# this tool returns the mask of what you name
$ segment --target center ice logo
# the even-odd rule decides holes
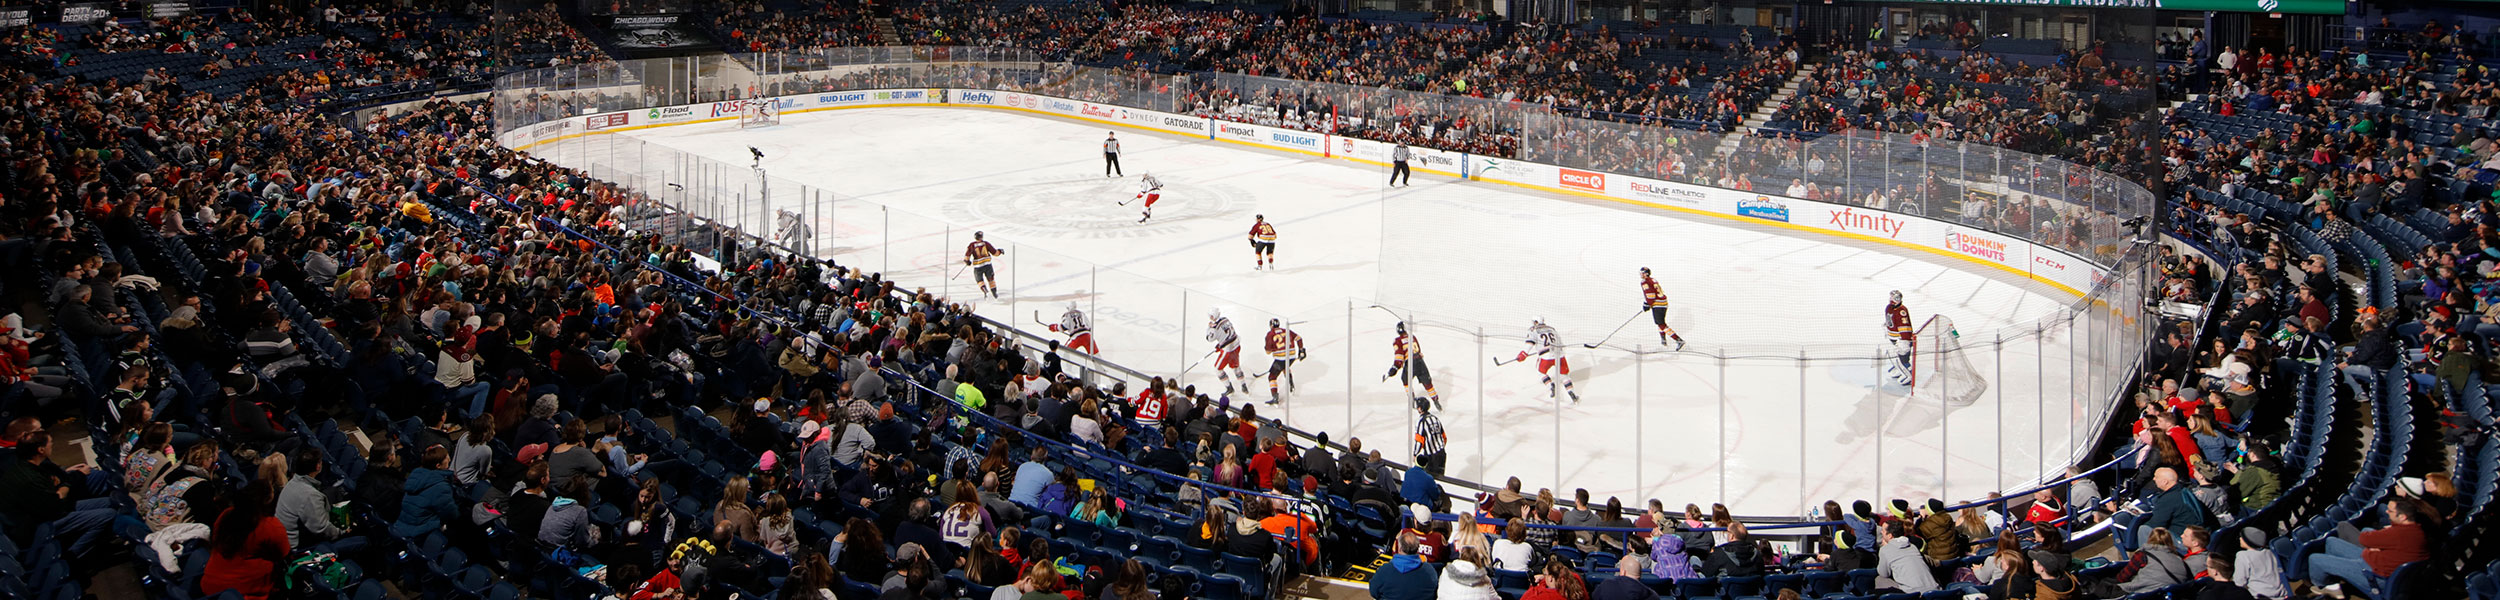
[[[1181,233],[1191,223],[1208,218],[1223,218],[1252,203],[1249,195],[1228,185],[1185,183],[1167,177],[1151,223],[1137,224],[1137,205],[1119,206],[1118,201],[1132,197],[1138,189],[1136,176],[1117,178],[1087,177],[1065,178],[1037,177],[1025,183],[1008,183],[979,186],[948,199],[941,209],[947,220],[958,223],[999,223],[990,230],[1018,235],[1077,239],[1149,237]]]

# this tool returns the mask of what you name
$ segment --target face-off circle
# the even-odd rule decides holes
[[[1146,236],[1169,232],[1165,227],[1180,221],[1229,215],[1240,207],[1255,203],[1250,194],[1231,186],[1179,183],[1165,177],[1152,219],[1143,224],[1136,222],[1143,209],[1138,176],[1042,180],[1019,184],[992,184],[980,186],[949,198],[942,208],[945,218],[957,222],[1000,224],[993,229],[1022,236],[1063,237]]]

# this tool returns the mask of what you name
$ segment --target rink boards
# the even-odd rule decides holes
[[[1836,236],[1921,251],[2016,274],[2080,297],[2107,276],[2106,270],[2082,257],[2023,239],[1925,217],[1755,192],[1725,189],[1465,153],[1410,147],[1414,171],[1795,230]],[[773,102],[784,114],[880,107],[971,107],[1025,112],[1367,164],[1384,165],[1394,145],[1371,140],[1082,101],[1023,92],[938,88],[905,88],[812,93],[764,99],[722,101],[599,113],[541,123],[503,134],[501,142],[515,150],[587,136],[693,123],[732,121],[749,102]]]

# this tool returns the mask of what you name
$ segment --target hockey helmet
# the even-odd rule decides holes
[[[1219,308],[1211,308],[1209,314],[1210,321],[1213,321],[1223,319]]]
[[[1429,398],[1419,397],[1414,399],[1415,409],[1420,412],[1429,412],[1431,406]]]
[[[1902,303],[1903,297],[1901,292],[1897,290],[1890,291],[1890,302],[1896,304]]]
[[[1407,333],[1407,324],[1402,321],[1396,323],[1395,328],[1398,333]]]
[[[1281,320],[1272,318],[1269,323],[1271,328],[1276,328],[1281,329],[1282,325]]]
[[[1264,221],[1264,218],[1263,214],[1254,214],[1254,220],[1259,221]]]
[[[1067,305],[1069,310],[1074,311],[1079,309],[1079,305],[1078,302],[1072,300]]]
[[[1651,269],[1647,267],[1641,267],[1640,272],[1643,276],[1647,276],[1651,274]]]
[[[976,231],[973,235],[974,239],[979,240],[983,239],[984,235],[982,231]],[[1643,270],[1646,272],[1646,269]]]

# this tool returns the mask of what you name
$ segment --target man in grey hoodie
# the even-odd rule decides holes
[[[559,496],[553,501],[541,522],[537,541],[546,546],[567,550],[576,554],[587,554],[597,542],[597,533],[591,522],[590,510],[582,503],[590,498],[591,485],[586,476],[576,476],[561,483]]]

